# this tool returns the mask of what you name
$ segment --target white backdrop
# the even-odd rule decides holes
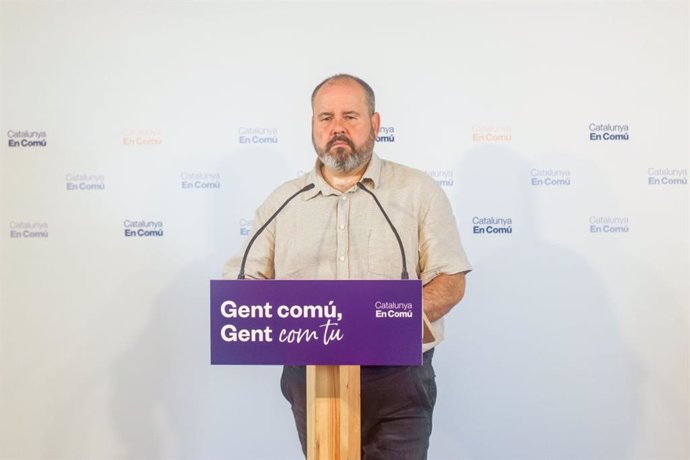
[[[385,133],[375,149],[383,157],[425,170],[440,182],[453,203],[466,250],[474,266],[465,300],[447,317],[447,339],[435,353],[439,392],[430,459],[684,459],[690,457],[688,277],[688,2],[428,2],[408,3],[56,2],[0,2],[1,267],[0,278],[0,459],[293,459],[301,456],[288,405],[279,393],[279,367],[209,366],[208,280],[219,276],[224,259],[237,251],[250,225],[254,209],[273,187],[312,167],[309,94],[328,75],[345,71],[362,77],[375,88]],[[125,236],[142,228],[150,236]]]

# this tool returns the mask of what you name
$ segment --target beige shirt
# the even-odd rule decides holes
[[[330,187],[321,174],[318,159],[312,172],[279,186],[255,212],[254,232],[293,194],[309,183],[315,183],[315,188],[296,196],[257,239],[251,249],[245,268],[245,277],[260,279],[401,279],[402,259],[396,238],[382,213],[371,196],[356,186],[344,193]],[[424,285],[440,274],[452,274],[471,271],[471,267],[463,250],[450,204],[445,194],[435,181],[421,171],[381,159],[374,154],[361,180],[377,197],[400,235],[406,254],[409,279],[421,279]],[[237,277],[244,249],[225,264],[223,278],[233,279]],[[432,324],[437,337],[435,342],[424,345],[424,352],[443,340],[443,317]]]

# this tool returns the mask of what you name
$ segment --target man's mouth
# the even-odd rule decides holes
[[[353,148],[351,141],[347,138],[343,136],[338,136],[340,137],[335,137],[329,141],[328,146],[327,144],[327,149],[329,149],[335,146],[348,146],[351,148]]]

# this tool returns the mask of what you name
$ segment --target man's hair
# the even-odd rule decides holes
[[[312,93],[311,100],[312,108],[313,106],[316,95],[321,88],[326,84],[334,81],[347,80],[354,81],[364,89],[370,116],[375,112],[375,95],[373,90],[370,85],[363,80],[353,75],[341,73],[342,74],[337,74],[327,78],[317,85]]]

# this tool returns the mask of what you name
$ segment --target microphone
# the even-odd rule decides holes
[[[399,245],[402,258],[402,267],[401,279],[409,279],[406,264],[406,259],[403,245],[400,237],[396,229],[385,211],[376,196],[371,191],[366,188],[362,182],[358,182],[357,186],[372,196],[391,228],[397,240]]]
[[[242,261],[239,273],[237,279],[245,279],[245,267],[249,252],[251,247],[256,239],[265,229],[270,223],[286,206],[290,201],[300,194],[312,189],[316,186],[312,183],[310,183],[288,198],[274,213],[255,233],[249,242],[245,251]]]

